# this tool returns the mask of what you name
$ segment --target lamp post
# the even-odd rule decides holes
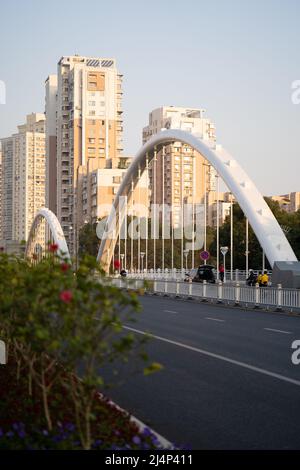
[[[141,264],[141,271],[143,274],[143,261],[145,254],[145,252],[140,252]]]
[[[74,245],[75,263],[75,268],[77,271],[77,239],[76,228],[76,224],[74,229],[73,225],[69,226],[69,231],[71,232],[71,236],[73,239]]]
[[[121,260],[121,268],[123,271],[124,267],[124,257],[125,255],[124,254],[120,254]]]
[[[223,256],[224,275],[224,284],[226,281],[226,255],[228,251],[228,246],[224,246],[220,247],[220,250]]]
[[[189,249],[185,249],[183,252],[185,257],[186,270],[188,269],[187,265],[187,261],[189,252]]]
[[[246,260],[246,277],[248,277],[249,267],[249,222],[247,217],[246,220],[246,248],[245,252]]]

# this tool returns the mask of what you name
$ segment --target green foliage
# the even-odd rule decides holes
[[[300,211],[293,213],[288,213],[284,210],[280,208],[279,204],[269,198],[265,198],[276,219],[283,229],[298,259],[300,258]],[[233,207],[233,229],[234,247],[233,260],[234,268],[245,269],[246,234],[246,219],[239,205],[236,203]],[[262,250],[258,241],[250,225],[249,226],[249,267],[256,269],[261,269],[262,265]],[[222,227],[220,227],[220,245],[230,246],[230,217],[227,217]],[[214,257],[216,256],[216,234],[209,247],[211,252]],[[266,259],[266,268],[270,267]]]
[[[87,223],[79,230],[79,234],[78,253],[81,258],[86,255],[90,255],[96,257],[98,251],[99,245],[99,240],[96,233],[96,229],[97,223],[91,224],[92,223]]]
[[[76,274],[66,260],[62,260],[54,252],[40,262],[32,265],[27,261],[5,255],[0,255],[0,313],[1,337],[10,344],[18,366],[17,377],[23,369],[28,375],[28,392],[31,396],[33,383],[40,389],[48,428],[52,430],[52,423],[49,407],[49,395],[53,386],[58,382],[62,384],[68,395],[72,397],[76,424],[83,447],[89,449],[92,441],[91,430],[95,391],[99,387],[104,387],[104,380],[101,374],[102,368],[108,363],[117,370],[117,363],[128,360],[129,356],[142,345],[144,340],[139,339],[130,333],[126,334],[122,329],[123,321],[133,321],[140,308],[136,293],[123,291],[109,284],[109,280],[105,277],[94,257],[88,256],[83,257]]]

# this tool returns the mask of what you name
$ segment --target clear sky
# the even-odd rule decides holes
[[[119,70],[124,74],[124,141],[126,154],[134,154],[141,144],[141,130],[148,120],[148,112],[162,105],[204,107],[216,125],[218,142],[223,144],[239,161],[264,194],[281,194],[292,191],[300,191],[300,105],[291,104],[291,83],[300,78],[300,0],[138,0],[79,0],[0,0],[0,48],[1,52],[0,79],[6,83],[7,94],[6,105],[0,105],[0,137],[9,136],[30,112],[44,111],[44,81],[49,73],[56,73],[56,64],[61,56],[75,54],[116,58]]]

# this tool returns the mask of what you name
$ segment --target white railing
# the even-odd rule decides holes
[[[132,272],[128,271],[127,278],[139,279],[152,280],[156,279],[171,280],[184,280],[186,276],[186,273],[194,272],[195,275],[196,269],[192,270],[192,269],[167,269],[163,270],[159,268],[155,270],[154,269],[139,271],[134,269]],[[241,270],[235,269],[231,275],[231,270],[226,270],[226,274],[225,279],[230,283],[235,282],[245,283],[247,276],[248,276],[245,270]],[[271,283],[272,277],[272,271],[268,271],[269,280]],[[217,277],[216,271],[214,270],[215,277]]]
[[[150,293],[176,297],[187,297],[204,300],[212,300],[220,303],[224,302],[228,302],[236,305],[241,304],[245,305],[248,304],[258,307],[263,306],[275,307],[279,310],[284,307],[291,308],[300,308],[300,289],[292,289],[282,288],[280,284],[275,287],[260,287],[258,286],[252,287],[239,284],[241,283],[229,284],[216,283],[216,284],[189,282],[184,282],[180,280],[176,280],[160,279],[156,278],[145,283],[144,279],[138,278],[123,278],[112,278],[112,282],[120,288],[129,288],[138,289],[144,287],[146,292]]]

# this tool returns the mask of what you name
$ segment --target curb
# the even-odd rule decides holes
[[[163,450],[172,450],[175,446],[169,441],[157,432],[154,430],[148,425],[147,425],[126,410],[121,407],[113,401],[110,399],[108,399],[108,403],[112,405],[117,409],[122,412],[128,414],[129,416],[130,421],[136,424],[140,430],[141,431],[143,431],[143,429],[148,428],[151,432],[157,439],[159,443],[163,448]],[[109,398],[104,396],[101,392],[98,392],[99,399],[100,398]]]

